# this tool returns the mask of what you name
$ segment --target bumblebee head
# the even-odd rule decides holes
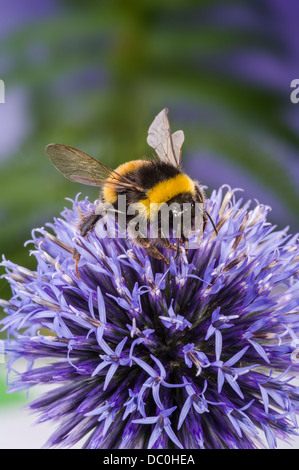
[[[205,213],[204,206],[205,199],[203,191],[199,185],[195,184],[191,191],[186,191],[178,193],[165,204],[167,207],[167,212],[169,219],[169,225],[171,229],[177,230],[178,226],[182,227],[184,233],[193,230],[203,224],[204,214]],[[164,221],[163,216],[166,216],[166,210],[161,212],[162,216],[160,222],[163,230],[163,225]]]

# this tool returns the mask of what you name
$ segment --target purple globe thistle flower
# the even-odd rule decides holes
[[[39,422],[52,420],[60,424],[45,446],[72,446],[85,437],[84,448],[176,448],[186,449],[209,448],[249,448],[262,447],[265,440],[270,448],[275,447],[277,438],[288,439],[297,434],[296,416],[299,405],[299,388],[294,381],[298,376],[299,348],[298,330],[299,283],[297,275],[299,267],[297,237],[288,235],[286,230],[278,231],[266,220],[268,208],[259,204],[253,207],[234,196],[235,191],[221,187],[207,202],[207,209],[217,225],[218,237],[209,222],[197,248],[171,259],[169,268],[161,261],[149,257],[146,251],[125,238],[104,239],[99,236],[101,228],[99,222],[84,239],[78,235],[78,222],[94,210],[94,204],[77,197],[71,209],[65,209],[61,216],[46,228],[32,231],[33,253],[37,260],[37,269],[33,272],[4,259],[2,263],[13,292],[10,301],[1,301],[7,314],[2,321],[2,329],[8,332],[5,351],[9,357],[7,364],[11,391],[26,389],[38,384],[51,384],[55,387],[28,405],[30,409],[39,414]],[[16,372],[14,362],[21,357],[28,361],[27,371]],[[78,279],[72,254],[75,246],[81,255]],[[48,359],[44,365],[37,365],[36,359]],[[164,255],[173,256],[166,249]]]

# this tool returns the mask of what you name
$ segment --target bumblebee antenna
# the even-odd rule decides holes
[[[218,231],[213,220],[208,212],[204,209],[204,212],[208,217],[211,223],[216,234],[217,235],[218,235]]]

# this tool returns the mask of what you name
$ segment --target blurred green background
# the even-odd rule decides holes
[[[207,193],[225,183],[244,189],[243,197],[258,200],[272,207],[269,220],[282,228],[288,224],[292,233],[299,229],[298,208],[299,106],[290,102],[291,80],[298,78],[299,38],[297,23],[299,9],[296,0],[285,2],[277,0],[241,1],[141,0],[86,2],[64,0],[14,0],[1,5],[0,32],[0,78],[5,82],[5,103],[0,105],[0,251],[8,259],[31,268],[35,268],[35,258],[29,256],[23,242],[31,238],[31,229],[43,225],[59,214],[66,204],[65,197],[74,197],[79,191],[95,200],[98,190],[70,182],[57,172],[45,155],[44,147],[51,142],[67,144],[81,149],[111,166],[152,153],[146,142],[147,130],[154,117],[162,108],[168,107],[172,130],[184,129],[183,165],[188,172],[208,187]],[[10,292],[5,280],[0,280],[0,297],[8,299]]]

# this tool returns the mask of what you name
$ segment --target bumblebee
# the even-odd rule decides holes
[[[181,151],[184,140],[184,134],[181,130],[171,133],[168,117],[168,111],[166,107],[157,115],[149,128],[147,142],[156,151],[156,157],[151,160],[138,160],[130,161],[120,165],[114,170],[81,151],[72,147],[58,144],[49,144],[46,148],[46,152],[56,168],[67,178],[73,181],[88,185],[101,187],[100,200],[105,204],[112,205],[117,213],[118,196],[126,195],[126,205],[141,203],[143,208],[141,215],[148,224],[150,220],[150,208],[153,204],[176,203],[183,209],[184,203],[190,203],[193,208],[197,202],[203,206],[203,230],[209,218],[217,234],[217,230],[211,218],[205,209],[205,194],[199,183],[190,178],[181,168]],[[150,256],[163,261],[168,265],[168,261],[158,248],[162,247],[179,252],[181,239],[184,243],[184,233],[175,245],[163,234],[160,218],[157,238],[151,238],[145,235],[141,236],[130,237],[130,229],[128,235],[134,243],[145,248]],[[80,234],[85,237],[102,215],[102,213],[94,213],[81,222]],[[78,264],[79,256],[75,249],[76,269],[78,274]]]

